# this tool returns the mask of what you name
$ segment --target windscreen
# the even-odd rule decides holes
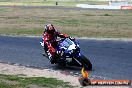
[[[74,43],[70,40],[71,39],[66,38],[60,45],[66,48],[70,48],[68,47]]]

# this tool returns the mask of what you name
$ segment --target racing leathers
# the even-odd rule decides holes
[[[52,34],[50,34],[46,31],[44,31],[42,35],[43,37],[42,41],[44,42],[44,49],[49,52],[50,55],[47,55],[50,57],[48,57],[53,65],[55,62],[55,56],[54,58],[55,52],[56,52],[55,47],[58,43],[57,41],[57,37],[64,38],[70,37],[68,35],[57,31],[56,29],[55,32]]]

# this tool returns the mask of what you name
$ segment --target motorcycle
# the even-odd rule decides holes
[[[56,60],[56,64],[63,66],[76,66],[83,67],[88,70],[92,70],[92,65],[89,59],[84,56],[80,51],[80,47],[78,43],[76,41],[69,38],[64,38],[66,39],[60,39],[58,44],[54,47],[56,50],[55,56],[54,56]],[[47,57],[50,61],[50,53],[49,53],[47,48],[43,43],[44,47],[43,45],[44,48],[45,56],[47,56]],[[42,41],[41,44],[42,46]]]

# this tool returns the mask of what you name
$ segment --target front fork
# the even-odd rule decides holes
[[[81,66],[82,66],[82,63],[78,60],[76,58],[72,58]]]
[[[82,64],[78,59],[81,55],[81,53],[78,53],[74,55],[73,59],[81,66],[82,66]]]

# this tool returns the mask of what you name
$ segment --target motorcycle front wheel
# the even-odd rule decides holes
[[[82,55],[77,59],[81,62],[82,66],[83,67],[88,70],[92,70],[92,65],[89,59],[87,58],[83,55]]]

